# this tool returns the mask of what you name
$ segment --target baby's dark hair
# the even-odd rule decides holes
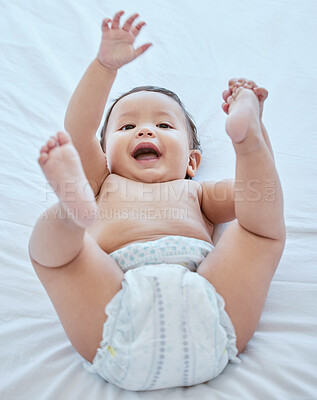
[[[196,149],[202,151],[199,139],[198,140],[197,130],[196,126],[191,116],[186,109],[184,105],[178,96],[172,91],[161,87],[153,86],[140,86],[134,88],[127,92],[123,94],[115,100],[108,111],[106,115],[104,124],[101,130],[101,136],[100,143],[103,151],[105,152],[105,140],[106,131],[110,116],[113,109],[116,104],[123,98],[131,94],[143,91],[153,92],[160,93],[164,94],[170,97],[178,103],[182,109],[184,113],[186,121],[187,128],[190,135],[191,141],[191,149]],[[191,179],[187,174],[185,179]]]

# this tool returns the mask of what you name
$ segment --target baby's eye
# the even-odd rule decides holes
[[[166,129],[172,128],[171,125],[170,125],[166,123],[161,123],[157,125],[159,128]]]
[[[128,125],[124,125],[124,126],[119,129],[121,130],[127,130],[134,129],[135,127],[135,125],[131,124],[126,124]]]

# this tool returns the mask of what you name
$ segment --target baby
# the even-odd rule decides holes
[[[112,20],[104,19],[102,26],[102,39],[98,55],[88,68],[70,100],[65,119],[66,132],[59,132],[50,138],[40,151],[39,164],[60,200],[43,214],[36,223],[28,245],[32,263],[54,306],[67,335],[75,349],[85,360],[85,367],[120,387],[131,390],[150,390],[178,386],[188,386],[208,381],[221,373],[229,361],[238,363],[237,355],[245,349],[257,326],[271,281],[283,252],[285,237],[282,192],[269,139],[262,121],[263,104],[268,92],[247,79],[231,79],[223,95],[223,111],[227,113],[226,130],[232,141],[236,155],[236,169],[235,180],[199,182],[193,180],[201,161],[201,154],[195,126],[179,98],[171,91],[154,87],[139,87],[121,96],[109,110],[101,135],[101,147],[96,135],[110,90],[119,68],[144,53],[152,44],[147,43],[135,50],[134,42],[145,22],[136,22],[138,14],[131,15],[122,26],[120,20],[124,12],[120,10]],[[232,221],[214,246],[212,241],[214,224]]]

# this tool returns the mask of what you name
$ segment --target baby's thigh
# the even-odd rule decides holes
[[[228,227],[222,235],[214,249],[198,267],[197,272],[208,280],[215,288],[220,295],[224,298],[226,310],[235,328],[237,339],[237,346],[239,353],[243,351],[247,343],[253,335],[261,315],[270,284],[282,254],[284,246],[284,240],[273,240],[255,235],[241,227],[237,221],[233,221]]]
[[[42,266],[32,259],[32,263],[37,274],[48,294],[54,306],[59,318],[68,337],[74,347],[86,360],[91,361],[94,357],[102,337],[103,326],[106,320],[105,307],[113,297],[120,290],[124,274],[118,265],[108,254],[104,252],[90,235],[86,232],[82,249],[76,258],[64,266],[55,268]]]

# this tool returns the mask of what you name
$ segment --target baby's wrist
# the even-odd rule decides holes
[[[110,73],[117,73],[117,68],[115,68],[103,63],[98,57],[97,55],[96,60],[97,62],[102,69]]]

